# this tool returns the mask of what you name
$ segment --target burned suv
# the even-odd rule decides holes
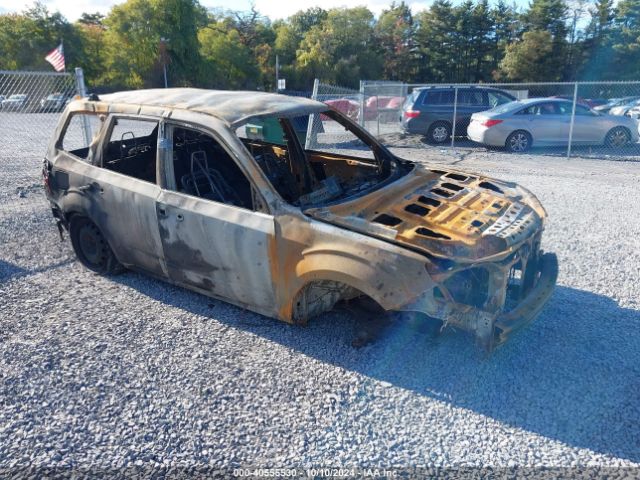
[[[124,92],[73,101],[67,106],[49,146],[44,164],[45,189],[61,233],[66,229],[79,260],[90,270],[109,275],[127,267],[292,324],[301,324],[343,302],[366,305],[369,312],[415,312],[474,333],[480,344],[489,350],[506,339],[509,333],[533,319],[552,293],[557,273],[557,258],[540,250],[545,211],[533,194],[515,184],[399,159],[358,125],[323,103],[273,94],[185,89],[167,89]]]

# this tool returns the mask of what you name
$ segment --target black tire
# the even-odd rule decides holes
[[[429,128],[427,132],[427,140],[429,143],[440,144],[450,141],[452,132],[451,127],[448,123],[444,122],[434,122]]]
[[[527,132],[523,130],[518,130],[511,133],[507,138],[505,142],[505,147],[507,151],[514,153],[520,153],[528,151],[531,147],[532,143],[532,139],[531,135]]]
[[[627,128],[619,126],[611,129],[607,134],[605,138],[605,146],[612,148],[618,148],[623,147],[627,145],[631,142],[631,135]]]
[[[82,216],[74,216],[71,220],[69,229],[72,246],[80,262],[88,269],[101,274],[109,275],[119,273],[125,269],[117,260],[106,239],[98,227],[90,220],[86,217]]]

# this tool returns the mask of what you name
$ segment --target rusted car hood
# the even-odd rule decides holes
[[[331,206],[309,209],[304,212],[317,219],[376,237],[388,240],[432,255],[463,261],[477,261],[509,254],[524,241],[542,230],[546,212],[534,195],[516,184],[452,170],[416,165],[413,171],[387,186],[368,195]]]

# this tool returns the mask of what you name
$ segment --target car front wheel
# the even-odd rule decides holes
[[[77,256],[81,263],[87,268],[95,272],[102,274],[113,274],[118,273],[123,270],[122,266],[117,260],[106,239],[98,227],[90,220],[86,217],[80,216],[74,216],[71,220],[69,231],[72,245]]]
[[[531,135],[527,132],[523,131],[515,131],[509,135],[505,143],[505,146],[508,151],[516,153],[528,151],[531,147],[532,141]]]
[[[625,146],[630,143],[631,140],[629,131],[623,127],[616,127],[609,131],[605,139],[605,145],[608,147],[621,147]]]

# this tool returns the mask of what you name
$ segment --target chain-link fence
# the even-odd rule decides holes
[[[32,72],[12,71],[0,71],[0,126],[0,146],[13,145],[18,142],[29,151],[32,146],[33,142],[41,142],[42,132],[51,132],[57,123],[60,113],[66,105],[77,93],[76,79],[73,74],[67,73]],[[41,144],[41,153],[45,147]]]
[[[407,84],[399,82],[363,81],[358,92],[316,82],[313,98],[328,103],[349,116],[390,145],[427,145],[473,149],[496,149],[520,152],[533,148],[535,153],[551,155],[610,157],[616,158],[639,157],[640,82],[518,83],[488,84]]]
[[[33,217],[36,222],[46,210],[46,203],[43,196],[41,175],[42,161],[49,140],[58,122],[61,112],[78,91],[76,75],[69,73],[28,72],[22,71],[0,71],[0,226],[7,234],[18,218]]]

